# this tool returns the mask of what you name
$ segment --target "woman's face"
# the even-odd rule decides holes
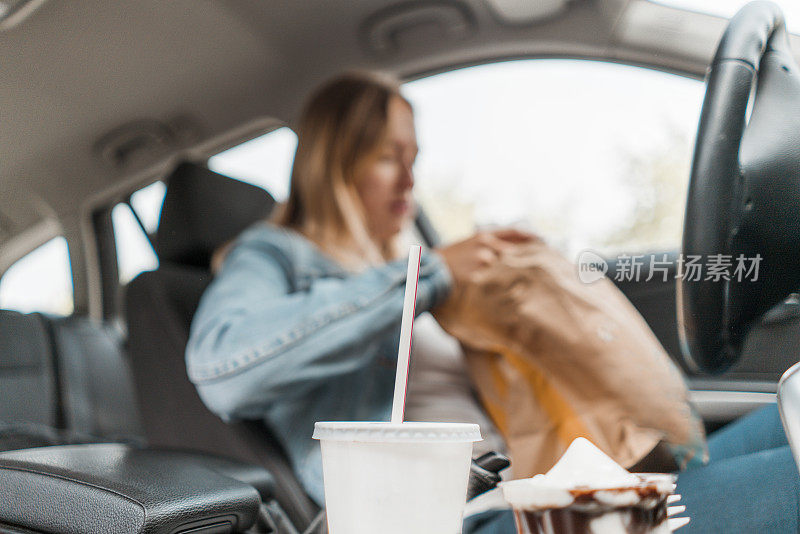
[[[385,241],[399,233],[407,221],[413,217],[414,211],[412,192],[414,181],[412,168],[418,151],[412,111],[404,101],[394,96],[390,101],[388,107],[386,135],[374,154],[364,163],[356,180],[356,189],[364,207],[368,229],[373,239],[380,242]]]

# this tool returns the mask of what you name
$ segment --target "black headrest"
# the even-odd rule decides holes
[[[253,223],[268,216],[275,203],[273,197],[263,189],[216,173],[203,166],[190,163],[181,163],[166,181],[167,188],[155,241],[159,260],[208,268],[213,251],[219,246],[234,238],[247,227]]]

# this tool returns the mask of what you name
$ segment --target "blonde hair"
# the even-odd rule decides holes
[[[396,240],[376,244],[368,233],[363,205],[357,192],[355,183],[361,167],[375,153],[386,134],[389,102],[398,97],[410,107],[408,101],[401,96],[398,82],[391,78],[372,73],[352,72],[337,77],[327,82],[314,92],[303,110],[298,129],[298,144],[293,165],[289,198],[273,219],[274,223],[299,231],[348,269],[357,270],[380,263],[398,256]]]

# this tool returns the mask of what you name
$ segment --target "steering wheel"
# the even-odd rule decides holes
[[[736,361],[750,325],[772,307],[800,288],[800,71],[792,56],[782,12],[774,3],[758,1],[746,5],[731,20],[721,40],[708,73],[706,90],[695,146],[685,217],[681,266],[678,282],[678,316],[684,359],[693,371],[721,372]],[[709,271],[711,263],[719,265],[729,261],[727,279]],[[686,267],[691,260],[703,267],[699,277]]]

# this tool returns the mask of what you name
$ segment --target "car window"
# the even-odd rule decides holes
[[[142,227],[144,226],[148,234],[153,235],[156,231],[166,189],[163,182],[158,181],[133,193],[130,198],[130,206],[126,203],[119,203],[112,210],[112,221],[115,237],[119,278],[120,284],[126,284],[141,272],[156,269],[158,265],[158,259]],[[136,215],[142,224],[137,223]]]
[[[414,106],[420,152],[415,169],[415,192],[421,205],[446,241],[464,237],[480,226],[518,224],[529,227],[569,254],[591,247],[605,254],[679,248],[692,147],[704,92],[703,82],[646,68],[592,61],[544,59],[510,61],[461,69],[407,83],[403,91]]]
[[[152,234],[156,231],[166,191],[166,187],[163,181],[158,181],[135,192],[131,196],[130,201],[133,208],[145,227],[148,233]]]
[[[288,197],[291,169],[297,144],[297,135],[287,127],[282,127],[211,157],[208,161],[209,168],[216,172],[266,189],[277,201],[282,202]]]
[[[66,239],[62,237],[56,237],[35,249],[14,263],[0,278],[0,308],[20,311],[26,313],[33,311],[65,316],[71,314],[74,308],[73,293],[73,286],[68,247]]]

